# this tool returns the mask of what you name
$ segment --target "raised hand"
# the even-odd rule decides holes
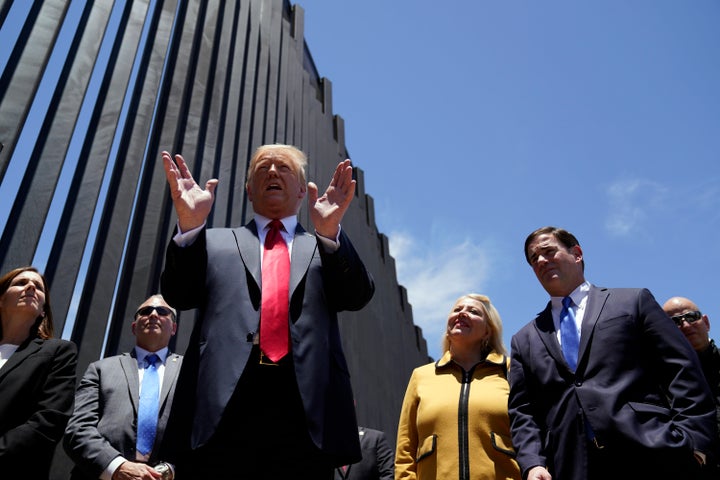
[[[162,151],[163,166],[170,189],[171,196],[178,219],[179,228],[183,233],[203,225],[208,217],[214,202],[214,192],[218,183],[217,179],[208,180],[205,185],[205,189],[201,188],[193,178],[182,155],[177,154],[173,157],[168,151]]]
[[[352,177],[352,167],[350,159],[346,159],[338,164],[328,187],[322,196],[318,197],[318,187],[312,182],[308,182],[308,199],[310,218],[318,234],[328,238],[334,239],[338,234],[341,221],[355,194],[356,181]]]

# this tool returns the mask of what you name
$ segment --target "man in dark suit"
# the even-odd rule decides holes
[[[349,159],[339,163],[325,193],[319,198],[316,184],[305,180],[306,157],[299,149],[288,145],[263,145],[255,151],[247,171],[246,191],[255,213],[254,219],[240,228],[206,228],[206,221],[212,206],[217,179],[209,180],[202,189],[193,179],[182,155],[161,154],[178,220],[178,230],[169,245],[161,281],[162,291],[170,303],[181,309],[200,309],[188,347],[176,398],[174,444],[167,444],[170,457],[177,462],[177,478],[332,479],[334,466],[357,462],[361,459],[350,379],[340,339],[337,312],[344,310],[360,310],[374,294],[374,282],[339,224],[356,191]],[[278,273],[267,274],[262,261],[279,248],[289,251],[282,260],[289,265],[289,278],[277,283]],[[315,235],[309,233],[296,220],[306,192]],[[266,344],[283,339],[285,353],[270,352]],[[274,302],[279,316],[266,315],[265,301]],[[280,316],[275,337],[263,331]],[[265,241],[278,235],[283,238],[271,248]]]
[[[683,334],[698,356],[702,370],[711,390],[716,406],[716,417],[718,426],[720,430],[720,352],[713,339],[709,337],[710,323],[708,315],[702,312],[693,301],[685,297],[675,296],[667,300],[663,305],[663,309]],[[720,458],[718,458],[719,463],[712,469],[708,468],[706,478],[716,480],[720,479]]]
[[[362,460],[358,463],[336,467],[335,472],[334,480],[394,480],[394,453],[387,440],[384,432],[377,430],[360,426],[358,430],[362,455]]]
[[[75,464],[71,476],[72,480],[90,480],[159,479],[162,475],[152,467],[163,460],[158,455],[158,446],[164,436],[182,357],[168,351],[169,341],[176,332],[175,310],[160,295],[153,295],[140,305],[130,326],[136,338],[136,345],[132,352],[105,358],[94,362],[89,365],[76,391],[74,412],[66,428],[63,444],[66,452]],[[146,384],[142,382],[147,370],[144,360],[153,353],[159,358],[155,360],[159,381],[159,387],[157,427],[150,452],[139,451],[137,447],[139,398]]]
[[[584,280],[583,252],[576,238],[565,230],[554,227],[543,227],[530,234],[525,241],[525,254],[539,281],[552,298],[545,310],[512,337],[509,408],[512,438],[524,479],[531,480],[638,479],[698,479],[703,464],[712,461],[716,431],[714,405],[695,353],[647,289],[613,289],[597,287]]]

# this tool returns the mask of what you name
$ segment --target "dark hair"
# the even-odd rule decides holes
[[[35,267],[29,266],[15,268],[0,277],[0,296],[4,295],[9,288],[13,280],[20,274],[28,271],[37,273],[41,277],[45,291],[45,301],[43,307],[44,316],[38,316],[30,331],[30,337],[46,339],[52,338],[54,334],[54,330],[49,291],[46,279]],[[0,338],[2,338],[2,326],[0,322]]]
[[[527,263],[531,264],[528,254],[528,247],[533,240],[539,236],[546,234],[552,235],[564,246],[569,250],[571,248],[575,246],[580,246],[579,242],[573,234],[566,230],[558,227],[550,226],[545,226],[538,229],[529,234],[524,243],[524,253]],[[584,259],[581,263],[584,271]]]

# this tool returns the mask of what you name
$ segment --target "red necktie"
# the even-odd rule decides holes
[[[290,261],[287,245],[280,231],[283,227],[279,220],[272,220],[265,240],[262,267],[262,296],[260,330],[260,347],[264,354],[275,363],[288,353],[289,347],[289,331],[288,327],[289,315],[289,289]]]

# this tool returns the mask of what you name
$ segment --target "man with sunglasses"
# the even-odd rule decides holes
[[[716,403],[718,426],[720,432],[720,351],[713,340],[709,337],[710,324],[708,316],[702,313],[696,304],[688,298],[676,296],[667,300],[663,305],[663,309],[683,333],[697,354],[704,374],[712,392]],[[720,467],[715,473],[720,473]],[[707,478],[720,478],[719,476]]]
[[[75,463],[70,480],[93,479],[153,479],[170,478],[162,471],[170,466],[158,457],[158,447],[164,435],[175,390],[176,383],[183,356],[169,352],[168,343],[176,331],[176,312],[159,293],[144,301],[135,313],[130,327],[137,340],[133,351],[95,361],[89,365],[76,391],[74,412],[67,426],[63,441],[64,449]],[[138,427],[138,411],[143,408],[141,396],[152,390],[158,402],[150,407],[157,410],[157,419],[153,416],[149,425],[157,425],[139,442]],[[154,381],[152,385],[145,382],[152,377]]]

